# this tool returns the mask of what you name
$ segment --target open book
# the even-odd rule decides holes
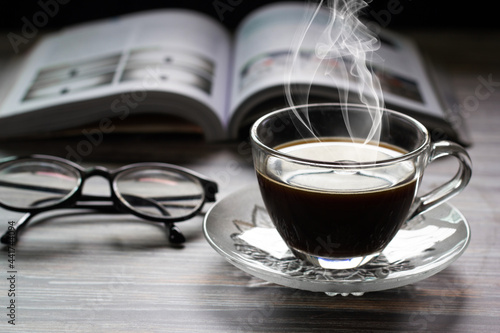
[[[285,107],[284,86],[291,47],[298,25],[304,17],[305,5],[294,3],[279,3],[260,8],[246,17],[233,35],[215,20],[194,11],[174,9],[148,11],[70,27],[44,37],[17,66],[9,66],[10,76],[2,78],[3,87],[0,91],[0,137],[9,138],[93,126],[107,134],[118,128],[123,123],[142,123],[146,119],[149,126],[174,131],[198,131],[209,141],[234,139],[240,136],[247,137],[250,125],[261,115],[273,109]],[[380,32],[381,46],[376,55],[384,62],[370,64],[380,78],[386,106],[409,114],[450,139],[465,142],[467,138],[448,120],[450,108],[444,104],[436,85],[415,46],[405,38],[388,32]],[[302,68],[291,79],[295,85],[309,84],[307,72],[317,69],[319,60],[314,54],[314,46],[310,40],[303,45],[299,53]],[[332,81],[325,80],[312,81],[309,93],[309,102],[335,102],[338,94]]]

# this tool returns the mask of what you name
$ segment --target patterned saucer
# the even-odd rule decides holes
[[[445,203],[407,222],[379,257],[356,269],[334,270],[319,268],[294,257],[278,235],[264,207],[258,187],[250,187],[231,194],[214,205],[206,215],[203,225],[205,237],[213,248],[233,265],[250,274],[270,282],[298,289],[327,293],[328,295],[347,294],[361,295],[366,292],[390,289],[417,282],[439,272],[455,261],[466,249],[470,240],[470,228],[464,216],[454,207]]]

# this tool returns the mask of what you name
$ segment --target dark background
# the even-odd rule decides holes
[[[123,14],[147,9],[176,7],[195,9],[204,12],[220,21],[229,28],[234,28],[241,19],[252,10],[266,3],[277,2],[276,0],[196,0],[124,0],[120,1],[92,0],[9,0],[3,2],[0,11],[0,29],[10,31],[20,30],[23,25],[22,17],[26,17],[29,21],[33,21],[33,16],[42,9],[40,3],[51,4],[58,3],[57,14],[50,17],[44,28],[56,28],[90,20]],[[411,0],[372,0],[365,11],[369,17],[378,17],[382,26],[394,29],[406,29],[410,28],[429,29],[496,29],[500,27],[500,16],[495,1],[478,0],[474,1],[457,1],[441,0],[433,1]],[[219,12],[224,9],[225,4],[227,10],[221,16],[215,8],[219,4]],[[397,13],[389,13],[392,7]],[[317,0],[312,0],[308,1],[316,4]]]

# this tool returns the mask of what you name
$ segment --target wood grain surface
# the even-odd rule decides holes
[[[368,293],[362,296],[330,297],[324,294],[297,290],[269,283],[242,272],[216,253],[203,238],[202,215],[179,225],[188,240],[183,247],[168,245],[163,229],[154,224],[123,215],[97,215],[79,211],[60,211],[44,215],[34,220],[15,247],[15,298],[7,295],[11,287],[7,247],[3,248],[0,263],[0,332],[339,332],[498,332],[500,328],[500,72],[500,33],[417,32],[413,34],[430,57],[447,71],[458,101],[468,108],[465,115],[474,145],[468,149],[473,161],[473,177],[467,189],[450,201],[470,221],[472,240],[464,255],[446,269],[425,280],[392,290]],[[220,199],[245,186],[256,183],[249,148],[245,142],[222,144],[206,144],[194,139],[178,139],[164,136],[110,135],[81,161],[85,165],[104,165],[111,167],[138,161],[162,161],[190,167],[217,181],[220,186]],[[69,137],[60,139],[42,139],[0,143],[0,156],[42,153],[66,156],[68,147],[75,147],[81,138]],[[424,179],[424,187],[431,187],[448,179],[455,165],[452,161],[438,161],[429,168]],[[0,231],[7,229],[9,221],[18,219],[20,215],[0,210]],[[484,80],[490,81],[488,98],[478,98],[475,94]],[[15,299],[15,326],[8,324],[10,299]]]

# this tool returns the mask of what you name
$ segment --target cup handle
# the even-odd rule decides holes
[[[444,202],[460,192],[466,187],[470,180],[472,173],[472,162],[469,155],[465,149],[459,145],[448,141],[442,141],[432,144],[427,164],[428,164],[439,158],[450,156],[457,158],[459,162],[459,167],[457,172],[452,179],[433,190],[415,199],[409,218],[410,219]]]

